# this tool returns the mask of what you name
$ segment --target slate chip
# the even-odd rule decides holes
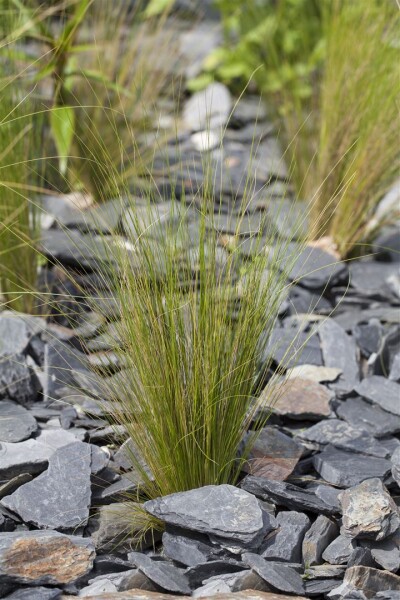
[[[275,519],[276,529],[270,533],[260,550],[260,554],[265,558],[269,560],[296,563],[302,563],[302,543],[306,532],[309,528],[311,524],[310,520],[304,513],[293,511],[281,511]]]
[[[180,569],[164,561],[156,561],[144,554],[137,552],[129,552],[128,557],[129,561],[133,564],[145,575],[153,582],[164,590],[181,594],[190,594],[191,590],[188,579],[183,569]]]
[[[283,563],[268,561],[256,554],[245,552],[242,557],[244,563],[249,565],[264,581],[274,589],[280,592],[284,592],[294,594],[304,595],[304,587],[302,578],[296,570],[290,566]]]
[[[355,428],[360,430],[364,430],[375,437],[381,437],[400,432],[400,417],[386,411],[381,408],[366,401],[359,397],[351,397],[340,403],[336,409],[337,415],[346,421]]]
[[[279,506],[283,506],[293,510],[307,511],[319,514],[334,515],[341,511],[336,504],[330,503],[320,498],[311,490],[305,489],[286,482],[278,482],[248,475],[241,483],[241,488],[263,500],[271,501],[275,503]]]
[[[28,439],[37,429],[37,424],[36,420],[28,410],[17,404],[3,399],[0,403],[0,442],[18,442]]]
[[[389,460],[356,454],[342,451],[328,445],[324,451],[314,456],[313,462],[316,470],[327,482],[340,487],[350,487],[359,484],[364,480],[373,477],[385,478],[391,470],[391,464]]]
[[[1,504],[21,517],[24,522],[30,523],[40,528],[67,530],[86,525],[88,519],[91,494],[90,487],[90,465],[91,459],[90,446],[81,442],[75,442],[57,450],[50,456],[48,469],[35,479],[19,487],[13,494],[2,499]]]
[[[29,365],[26,357],[20,354],[16,354],[11,357],[0,358],[0,399],[4,398],[15,401],[21,405],[25,405],[36,400],[39,392],[42,392],[42,386],[33,368]]]
[[[322,560],[322,554],[329,544],[334,540],[338,533],[338,527],[334,521],[324,515],[319,515],[306,533],[303,541],[302,548],[303,561],[306,566],[311,566],[321,564]]]
[[[381,407],[384,410],[399,417],[400,415],[400,385],[393,381],[389,380],[384,377],[375,375],[364,379],[355,387],[355,391],[361,396],[370,402]]]
[[[359,381],[359,367],[357,359],[357,351],[355,342],[345,331],[341,326],[336,323],[333,319],[328,318],[319,325],[318,331],[321,343],[321,348],[325,366],[340,369],[342,372],[337,381],[331,386],[339,392],[346,393],[352,391],[354,387]]]
[[[145,502],[144,506],[147,512],[168,524],[210,535],[213,539],[218,538],[250,547],[259,544],[263,536],[272,526],[266,522],[267,516],[262,510],[256,498],[245,491],[230,485],[225,484],[217,486],[212,485],[167,496]]]

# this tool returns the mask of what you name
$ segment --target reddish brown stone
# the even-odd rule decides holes
[[[268,386],[263,392],[262,399],[266,406],[269,406],[274,413],[294,419],[307,419],[318,420],[324,417],[328,417],[331,412],[330,404],[333,394],[329,389],[322,385],[313,381],[296,377],[288,380],[284,382]]]
[[[5,576],[8,580],[21,583],[41,585],[66,584],[70,583],[89,572],[92,567],[95,554],[92,542],[88,539],[64,535],[54,531],[25,531],[23,532],[3,533],[0,542],[0,575]]]
[[[291,438],[273,427],[265,427],[258,437],[252,449],[250,457],[243,467],[243,471],[259,477],[264,477],[271,480],[284,481],[291,474],[295,467],[303,452],[303,447]]]

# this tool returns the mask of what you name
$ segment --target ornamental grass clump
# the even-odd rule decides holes
[[[155,497],[202,486],[236,481],[253,440],[248,436],[239,458],[238,451],[250,426],[259,416],[258,386],[263,350],[268,340],[288,285],[287,274],[296,259],[289,241],[274,237],[265,215],[261,211],[259,227],[250,237],[255,257],[249,261],[243,258],[242,247],[245,243],[239,232],[247,229],[247,209],[252,193],[250,179],[243,198],[239,199],[232,225],[234,233],[227,248],[226,239],[218,230],[217,219],[223,209],[222,199],[215,196],[213,180],[218,174],[213,173],[193,197],[164,201],[158,198],[139,199],[129,196],[124,219],[126,237],[104,242],[105,251],[101,273],[103,289],[109,289],[117,303],[120,318],[114,325],[110,346],[123,368],[116,375],[102,379],[100,395],[109,402],[108,409],[115,425],[123,427],[132,443],[130,457],[142,482],[140,488],[142,497]],[[90,302],[95,311],[99,309],[95,299]]]

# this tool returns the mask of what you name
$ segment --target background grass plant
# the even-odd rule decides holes
[[[279,124],[298,197],[313,203],[311,238],[330,236],[341,256],[349,256],[358,245],[368,241],[373,229],[369,226],[379,201],[394,179],[399,167],[398,133],[399,123],[398,29],[400,17],[395,0],[320,0],[284,0],[242,3],[219,1],[226,37],[226,45],[216,50],[205,62],[205,73],[194,85],[203,85],[215,76],[233,85],[243,85],[251,78],[267,101]],[[386,220],[394,219],[392,214],[384,216]]]

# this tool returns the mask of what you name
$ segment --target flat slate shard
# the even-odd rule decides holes
[[[46,329],[46,321],[39,317],[35,317],[6,310],[2,312],[0,318],[0,357],[12,357],[16,355],[20,355],[25,353],[32,337]]]
[[[25,405],[37,399],[38,394],[42,389],[41,384],[36,374],[32,368],[28,363],[26,357],[18,353],[12,357],[0,358],[0,399],[4,398],[15,401],[20,404]]]
[[[385,478],[390,472],[391,468],[391,464],[389,460],[351,453],[339,450],[329,445],[324,451],[314,456],[313,461],[314,467],[319,474],[328,482],[334,485],[345,488],[357,485],[366,479],[373,477]]]
[[[348,270],[346,264],[339,261],[332,255],[316,247],[307,246],[306,248],[300,250],[296,261],[289,274],[289,278],[294,281],[299,281],[305,287],[312,289],[320,289],[326,286],[333,286],[348,276]]]
[[[344,421],[337,419],[330,419],[321,421],[309,428],[299,433],[299,437],[308,441],[315,442],[321,445],[331,444],[337,448],[382,458],[387,458],[390,452],[384,445],[380,443],[367,433],[356,429]]]
[[[305,565],[310,566],[321,564],[322,560],[322,554],[327,547],[335,538],[338,534],[338,527],[333,521],[324,515],[319,515],[316,520],[308,530],[305,535],[302,547],[303,561]]]
[[[279,415],[294,419],[303,420],[317,420],[328,417],[331,413],[330,402],[334,396],[333,392],[324,386],[307,379],[297,378],[292,378],[281,384],[268,385],[262,393],[262,398],[265,398],[265,402],[270,404],[273,412]]]
[[[386,411],[381,408],[366,401],[359,397],[349,398],[340,404],[336,410],[337,415],[357,429],[361,429],[366,431],[375,437],[381,437],[400,432],[400,417]]]
[[[276,327],[272,332],[265,350],[263,358],[265,362],[271,359],[285,369],[290,369],[295,367],[300,364],[310,364],[318,366],[323,366],[323,361],[318,334],[310,335],[309,333],[286,327]]]
[[[169,563],[162,561],[155,561],[146,555],[136,552],[132,552],[128,554],[129,561],[133,564],[147,577],[153,582],[164,590],[181,594],[190,594],[191,590],[188,579],[183,570],[176,567]]]
[[[337,391],[346,393],[352,391],[360,379],[356,345],[354,341],[345,331],[341,326],[336,323],[333,319],[328,318],[319,325],[318,331],[321,343],[321,348],[325,366],[328,367],[340,369],[342,372],[338,380],[331,386]]]
[[[344,491],[339,496],[343,511],[343,522],[342,533],[353,538],[365,538],[379,541],[387,537],[396,531],[400,525],[400,517],[398,508],[382,483],[380,479],[374,478],[365,480],[361,484]]]
[[[189,567],[197,565],[218,558],[218,548],[212,545],[204,535],[204,540],[189,536],[165,531],[162,536],[163,552],[166,557]]]
[[[268,528],[273,528],[264,521],[267,517],[262,511],[256,498],[242,489],[229,485],[224,484],[218,486],[212,485],[159,498],[146,502],[144,506],[147,512],[168,524],[216,537],[222,538],[250,546],[258,544]]]
[[[39,473],[45,469],[47,465],[49,457],[52,453],[52,449],[44,445],[33,439],[29,439],[18,443],[0,443],[0,480],[10,479],[24,473],[29,473],[33,475]]]
[[[341,534],[332,541],[326,548],[323,552],[322,557],[324,560],[333,565],[341,565],[347,563],[353,551],[357,545],[353,538],[346,535]]]
[[[241,488],[247,491],[261,499],[271,501],[280,506],[286,507],[292,510],[303,510],[319,514],[333,515],[337,514],[341,511],[336,504],[330,504],[317,496],[312,490],[304,489],[289,483],[269,480],[262,478],[248,475],[241,483]]]
[[[25,440],[30,437],[37,428],[37,424],[36,420],[31,413],[21,406],[13,402],[5,400],[0,401],[0,442],[19,442]]]
[[[274,480],[285,480],[292,472],[303,453],[304,448],[298,443],[290,437],[272,427],[265,427],[258,436],[252,448],[250,456],[243,466],[243,471],[250,474],[261,477]]]
[[[400,577],[387,571],[384,571],[369,567],[359,566],[354,566],[347,569],[344,579],[344,583],[366,593],[367,598],[371,598],[378,592],[391,590],[396,591],[400,591]]]
[[[379,406],[384,410],[397,416],[400,416],[400,385],[384,377],[375,375],[364,379],[354,388],[357,393],[368,401]]]
[[[88,519],[91,495],[90,480],[90,467],[91,457],[90,446],[81,442],[76,442],[59,449],[50,457],[48,469],[34,480],[19,487],[13,494],[2,499],[1,503],[8,509],[20,516],[24,522],[31,523],[40,528],[57,529],[66,530],[85,525]]]
[[[281,592],[304,595],[304,589],[303,580],[297,571],[288,565],[283,563],[268,561],[256,554],[245,552],[242,557],[244,563],[248,565],[269,585],[274,589]]]
[[[6,581],[18,584],[43,585],[55,585],[72,583],[89,572],[92,568],[95,555],[93,544],[90,538],[84,538],[76,536],[69,536],[53,531],[37,531],[23,531],[7,533],[2,533],[0,537],[0,576]]]
[[[304,513],[293,511],[281,511],[275,518],[277,529],[271,532],[262,546],[260,553],[265,559],[285,562],[298,563],[302,563],[302,543],[306,532],[311,524],[310,520]]]
[[[394,452],[391,459],[392,465],[392,475],[394,480],[395,480],[399,487],[400,487],[400,448],[397,448]]]

